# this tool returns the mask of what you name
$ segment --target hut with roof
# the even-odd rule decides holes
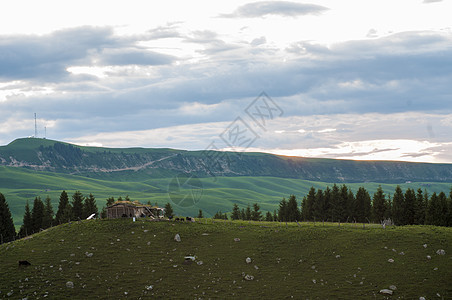
[[[135,201],[116,201],[111,205],[106,208],[107,212],[107,218],[113,218],[134,217],[138,218],[139,217],[143,217],[158,218],[164,214],[164,209],[159,207],[140,203],[141,202]]]

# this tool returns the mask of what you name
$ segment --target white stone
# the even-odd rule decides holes
[[[422,296],[418,298],[420,299],[418,300],[426,300],[426,298]]]
[[[252,262],[251,258],[249,257],[246,258],[246,263],[248,263],[248,264]]]
[[[392,295],[393,293],[393,291],[389,289],[383,289],[378,292],[381,294]]]
[[[339,255],[334,256],[336,257],[336,259],[340,258],[342,256]]]
[[[446,254],[445,250],[441,249],[440,249],[435,252],[439,255],[445,255]]]
[[[235,243],[236,242],[239,242],[240,240],[240,238],[234,238]]]
[[[145,286],[146,290],[152,290],[153,289],[153,285],[148,285],[150,286]]]
[[[244,279],[249,281],[254,280],[254,276],[250,275],[246,274],[248,275],[245,275]]]
[[[389,285],[389,289],[393,290],[393,291],[397,290],[397,287],[395,285],[391,285],[390,287]]]
[[[66,287],[69,288],[74,288],[74,283],[72,281],[68,281],[67,283],[66,281]]]
[[[175,241],[180,242],[181,240],[180,235],[178,234],[176,234],[174,238]]]
[[[394,259],[390,258],[392,259],[388,259],[388,262],[393,263],[394,261]]]
[[[198,260],[197,265],[203,265],[203,261],[199,261]]]
[[[430,260],[431,258],[431,256],[429,255],[427,255],[427,259]]]
[[[427,244],[424,244],[423,247],[426,248],[427,248]]]

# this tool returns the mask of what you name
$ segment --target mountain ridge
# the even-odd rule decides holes
[[[147,178],[170,177],[180,173],[189,173],[200,177],[223,176],[267,176],[329,182],[375,182],[402,183],[407,181],[452,182],[452,164],[417,163],[413,162],[391,161],[363,161],[297,157],[280,156],[272,154],[252,152],[236,153],[232,152],[198,151],[179,150],[166,148],[113,148],[80,146],[58,141],[34,138],[22,138],[0,147],[0,165],[4,166],[25,168],[40,171],[46,171],[100,178],[113,178],[120,180],[123,175],[139,178],[145,175]]]

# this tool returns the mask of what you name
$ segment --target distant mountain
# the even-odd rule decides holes
[[[0,165],[69,174],[74,174],[90,177],[120,180],[124,177],[129,178],[146,176],[151,178],[164,177],[169,177],[182,172],[194,174],[199,177],[220,176],[266,176],[328,182],[365,182],[402,183],[407,181],[420,182],[452,182],[452,164],[440,164],[387,161],[362,161],[289,157],[260,153],[244,153],[201,151],[191,151],[168,149],[84,147],[52,140],[32,138],[16,139],[6,146],[0,147]]]

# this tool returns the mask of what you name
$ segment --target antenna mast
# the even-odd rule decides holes
[[[34,113],[35,125],[35,133],[34,137],[37,138],[37,126],[36,113]]]

